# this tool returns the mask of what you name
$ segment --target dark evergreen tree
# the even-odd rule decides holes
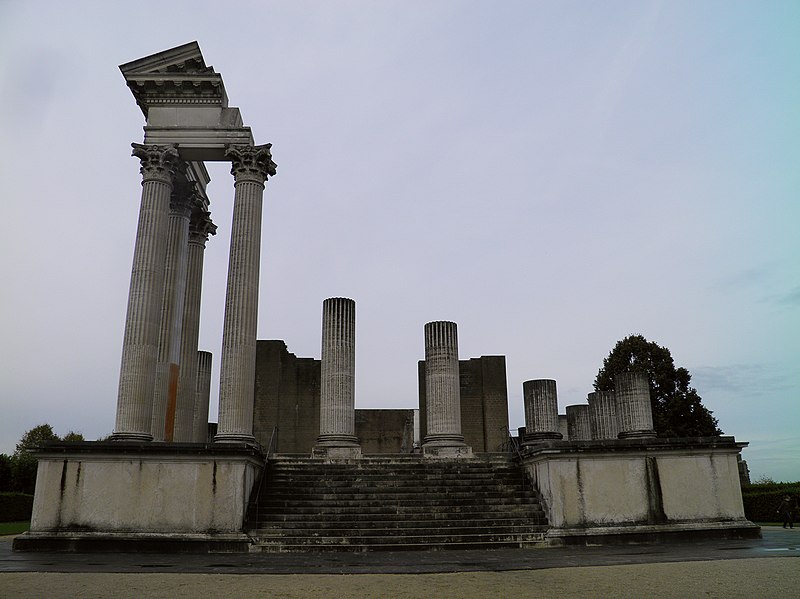
[[[646,373],[649,381],[654,427],[658,437],[691,437],[714,436],[722,434],[711,411],[704,407],[696,390],[690,386],[691,376],[687,369],[675,367],[670,351],[666,348],[646,340],[642,335],[631,335],[618,342],[603,363],[594,382],[595,391],[613,391],[613,377],[618,372],[637,371]]]

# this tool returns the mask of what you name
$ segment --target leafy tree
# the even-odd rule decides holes
[[[14,456],[19,456],[23,454],[27,454],[39,443],[45,441],[57,441],[61,440],[59,436],[55,434],[50,424],[41,424],[26,432],[17,444],[15,451]]]
[[[5,454],[0,454],[0,492],[7,492],[13,490],[13,473],[12,458]]]
[[[640,335],[631,335],[618,342],[603,363],[594,382],[595,391],[613,391],[613,380],[616,373],[632,371],[644,372],[648,375],[655,432],[660,437],[696,437],[721,435],[722,431],[717,426],[718,422],[709,410],[702,405],[700,397],[695,389],[690,386],[691,376],[687,369],[675,367],[670,351],[654,342],[650,342]]]
[[[35,488],[37,468],[37,460],[31,452],[39,443],[47,441],[84,441],[82,434],[71,431],[62,438],[57,435],[49,424],[41,424],[26,432],[17,444],[14,453],[10,459],[11,480],[9,490],[32,494]]]

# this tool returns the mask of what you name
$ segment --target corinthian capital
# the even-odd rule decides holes
[[[194,206],[197,202],[198,193],[196,183],[192,181],[177,181],[173,183],[173,188],[170,200],[170,208],[171,212],[185,218],[190,218]]]
[[[173,145],[162,145],[142,144],[132,143],[133,150],[132,155],[140,159],[141,163],[140,171],[144,181],[151,180],[159,180],[167,183],[171,182],[174,171],[179,160],[177,148]]]
[[[231,173],[237,182],[245,180],[256,182],[262,184],[271,176],[276,174],[276,164],[272,161],[271,150],[271,143],[257,146],[227,146],[225,154],[232,162],[232,168]]]
[[[204,246],[209,236],[216,234],[217,226],[211,221],[211,213],[195,205],[191,218],[189,228],[189,241],[192,243],[198,243]]]

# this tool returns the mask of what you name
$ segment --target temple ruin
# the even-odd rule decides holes
[[[732,437],[661,439],[654,435],[647,377],[635,372],[618,374],[613,393],[589,393],[586,402],[558,414],[556,380],[539,379],[523,382],[525,426],[516,437],[509,433],[505,356],[459,357],[457,323],[437,320],[419,327],[426,354],[419,362],[419,409],[372,410],[355,408],[355,300],[331,297],[322,301],[321,360],[294,356],[284,340],[256,340],[262,204],[267,181],[277,173],[269,144],[257,145],[238,108],[229,106],[221,75],[206,64],[196,41],[121,65],[120,70],[145,118],[143,142],[132,144],[142,177],[141,201],[124,332],[114,433],[109,441],[47,444],[38,450],[39,465],[31,529],[13,542],[17,550],[107,550],[220,552],[475,547],[526,547],[547,544],[642,541],[692,535],[730,537],[758,536],[759,528],[744,518],[737,460],[744,445]],[[212,354],[198,350],[204,248],[216,229],[210,214],[206,161],[229,161],[235,190],[221,360],[218,423],[208,425]]]

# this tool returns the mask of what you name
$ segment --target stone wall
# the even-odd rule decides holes
[[[647,535],[681,532],[719,532],[737,536],[758,536],[758,528],[745,519],[736,459],[742,447],[731,437],[697,439],[647,439],[579,442],[547,441],[526,448],[522,461],[539,491],[551,528],[549,536],[573,542],[585,542],[592,537],[615,535]]]
[[[200,546],[201,551],[246,550],[249,541],[241,530],[251,492],[263,466],[263,457],[254,448],[241,445],[198,449],[197,445],[159,443],[85,442],[52,444],[38,454],[37,482],[30,531],[18,539],[17,548],[39,550],[78,550],[105,547],[114,550],[148,550],[169,549],[171,543],[179,541]]]
[[[310,358],[299,358],[289,352],[284,341],[276,340],[257,341],[253,433],[257,441],[265,447],[269,445],[274,426],[278,426],[276,452],[281,453],[310,453],[319,435],[320,377],[321,361]]]
[[[364,454],[379,454],[412,453],[414,446],[414,409],[355,409],[355,431]]]
[[[508,440],[508,403],[505,356],[482,356],[466,360],[459,360],[459,372],[461,403],[461,425],[465,443],[475,452],[486,452],[501,451]],[[425,361],[421,360],[418,365],[420,435],[424,439],[427,431],[425,373]]]

